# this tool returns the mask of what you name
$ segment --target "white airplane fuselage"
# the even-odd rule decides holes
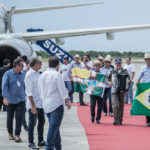
[[[51,10],[69,8],[84,6],[102,4],[101,2],[96,2],[98,3],[78,4],[61,6],[57,6],[51,7],[52,6],[45,7],[35,8],[15,9],[15,7],[10,7],[12,8],[8,11],[4,5],[0,3],[0,66],[1,68],[3,59],[7,58],[11,60],[11,62],[20,55],[25,55],[28,57],[36,56],[35,52],[29,44],[28,42],[35,41],[51,39],[55,39],[69,37],[82,36],[98,34],[106,34],[106,39],[110,40],[114,39],[114,33],[119,32],[143,30],[150,29],[150,24],[134,25],[121,26],[107,27],[103,27],[84,29],[65,30],[57,31],[36,32],[32,33],[14,33],[12,25],[12,20],[13,14],[17,14],[35,12],[40,11]],[[60,41],[61,43],[60,39],[55,41]]]
[[[8,14],[5,6],[1,4],[0,5],[0,34],[7,34],[1,38],[0,39],[0,66],[2,66],[3,59],[7,58],[11,60],[11,64],[12,63],[14,59],[21,55],[26,55],[27,57],[36,56],[36,54],[35,52],[25,39],[21,38],[23,37],[15,36],[10,35],[12,34],[7,33],[8,27],[7,29],[8,23]]]

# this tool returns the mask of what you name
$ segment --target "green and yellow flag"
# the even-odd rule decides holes
[[[131,116],[138,115],[150,116],[150,83],[138,83],[137,88],[136,95],[135,93],[135,98],[133,102],[131,110],[130,109]]]
[[[105,78],[106,76],[102,74],[90,71],[89,71],[82,69],[76,67],[72,69],[73,82],[74,88],[74,92],[78,92],[82,91],[84,94],[85,92],[92,95],[101,96],[102,98],[104,90],[105,86]]]

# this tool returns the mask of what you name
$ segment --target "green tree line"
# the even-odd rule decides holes
[[[75,54],[78,54],[82,57],[86,55],[90,55],[92,59],[93,58],[96,58],[100,55],[104,57],[109,54],[110,55],[113,57],[127,57],[131,56],[129,57],[143,58],[144,54],[144,52],[134,52],[130,51],[126,52],[110,51],[93,51],[95,50],[91,51],[93,50],[89,51],[82,51],[72,50],[67,52],[73,56],[75,56]],[[37,55],[42,57],[47,58],[51,55],[44,51],[36,51]]]

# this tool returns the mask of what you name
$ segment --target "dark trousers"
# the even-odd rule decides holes
[[[7,129],[9,134],[13,134],[13,124],[14,114],[15,116],[15,122],[16,126],[15,129],[15,136],[20,136],[22,123],[23,122],[23,118],[25,105],[25,101],[24,101],[22,102],[21,102],[17,104],[9,104],[7,107]]]
[[[96,101],[97,103],[97,113],[96,120],[100,120],[101,116],[102,107],[103,101],[103,99],[101,97],[93,95],[90,95],[90,104],[91,102],[90,108],[91,114],[91,118],[95,118],[95,111]]]
[[[146,123],[150,123],[150,116],[146,116]]]
[[[84,104],[83,97],[84,93],[80,91],[79,94],[79,100],[81,105]]]
[[[54,150],[54,147],[57,150],[61,150],[61,138],[59,129],[62,121],[64,110],[64,106],[62,105],[60,106],[55,110],[52,112],[47,114],[47,115],[49,122],[49,128],[48,132],[47,137],[46,147],[45,150]]]
[[[26,106],[24,109],[24,113],[23,122],[23,126],[26,127],[27,127],[26,114]]]
[[[34,129],[36,125],[37,120],[38,118],[38,124],[37,128],[38,134],[38,142],[39,142],[43,141],[43,137],[44,129],[45,119],[44,110],[41,108],[37,108],[37,112],[36,114],[32,114],[31,109],[28,111],[29,115],[28,130],[28,139],[29,143],[34,143]]]
[[[111,88],[105,88],[103,99],[103,109],[104,113],[107,113],[107,98],[109,98],[109,113],[112,113],[112,108],[111,95]]]
[[[125,94],[121,92],[119,93],[112,94],[112,104],[114,116],[114,122],[121,123],[123,121],[123,117],[124,103],[124,96]]]

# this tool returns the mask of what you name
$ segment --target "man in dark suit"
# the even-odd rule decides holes
[[[1,87],[2,83],[2,78],[5,72],[9,70],[10,64],[10,60],[8,59],[4,59],[3,62],[3,67],[0,68],[0,109],[1,111],[3,105],[3,111],[6,111],[6,107],[5,106],[3,103],[2,91]]]

